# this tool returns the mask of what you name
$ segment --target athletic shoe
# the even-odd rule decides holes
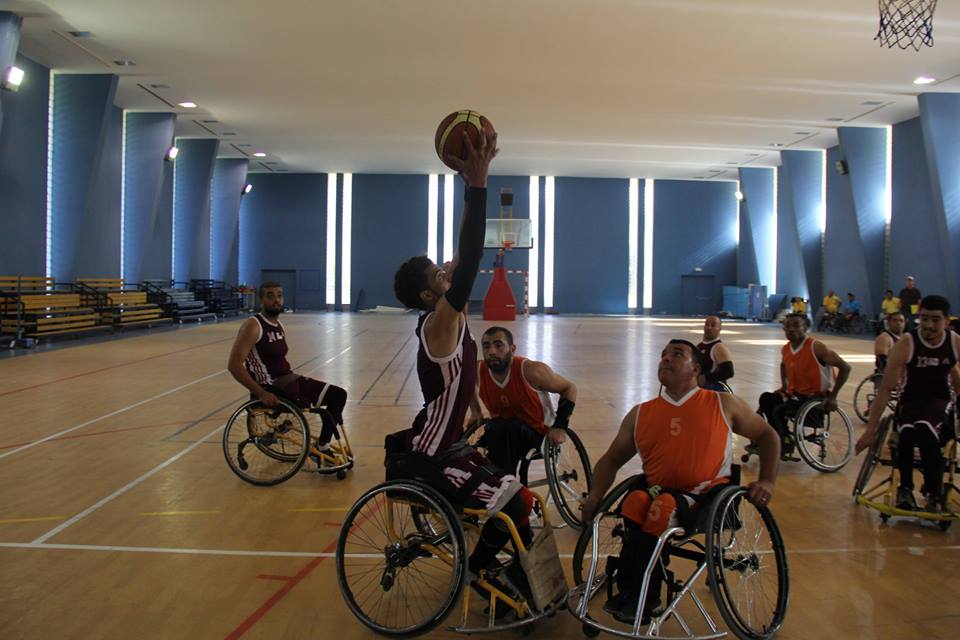
[[[632,625],[635,622],[635,618],[639,596],[639,594],[633,593],[618,593],[606,601],[603,606],[603,610],[608,613],[619,622]],[[649,624],[653,611],[659,608],[661,605],[659,598],[648,602],[644,609],[640,623],[644,625]]]
[[[912,490],[902,486],[897,489],[896,508],[903,510],[917,511],[918,507]]]
[[[932,495],[927,495],[925,503],[924,511],[930,513],[940,513],[941,509],[940,500],[936,496]]]

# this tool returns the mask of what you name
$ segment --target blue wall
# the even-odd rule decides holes
[[[173,278],[178,281],[188,281],[192,279],[205,279],[210,277],[210,223],[211,185],[219,141],[211,139],[178,139],[179,154],[175,162],[174,226],[175,234]]]
[[[655,313],[680,314],[683,308],[681,284],[681,276],[692,272],[695,267],[701,267],[704,274],[715,275],[715,308],[719,309],[722,302],[722,286],[734,284],[737,279],[737,260],[736,231],[737,209],[735,196],[736,184],[731,182],[712,182],[657,180],[654,186],[654,227],[653,270],[654,286],[653,309]],[[625,226],[620,232],[625,235]]]
[[[821,239],[820,218],[825,196],[822,192],[824,173],[824,154],[818,151],[785,150],[781,154],[782,165],[780,171],[781,208],[778,223],[778,289],[787,296],[799,295],[807,298],[817,305],[822,298],[821,285]],[[788,196],[787,201],[783,197],[784,193]]]
[[[231,284],[238,284],[239,211],[241,204],[242,190],[246,183],[249,161],[245,159],[231,159],[217,159],[214,169],[212,188],[210,266],[212,279],[224,281]]]
[[[3,92],[4,121],[0,133],[0,258],[0,275],[14,275],[37,276],[45,275],[47,155],[49,70],[24,57],[18,57],[15,63],[27,73],[18,93]]]
[[[794,201],[793,184],[787,167],[782,166],[778,172],[777,263],[777,289],[789,297],[798,296],[809,299],[809,292],[798,233]]]
[[[16,61],[21,34],[22,18],[18,15],[8,11],[0,11],[0,73],[4,73]],[[0,94],[0,132],[3,128],[5,95]]]
[[[740,168],[739,173],[744,199],[741,203],[741,242],[745,236],[749,236],[749,242],[740,246],[741,261],[746,260],[746,270],[737,277],[741,286],[757,283],[767,286],[768,294],[776,293],[773,286],[776,270],[774,263],[774,253],[777,248],[775,232],[775,171],[769,168]],[[744,277],[755,275],[757,279],[744,281]],[[756,271],[754,275],[753,266],[754,259],[756,264]],[[752,249],[753,260],[750,259]]]
[[[242,198],[240,209],[240,282],[255,286],[260,283],[262,270],[294,270],[308,273],[298,278],[298,284],[306,284],[307,288],[298,288],[295,296],[298,309],[325,309],[326,220],[327,174],[249,174],[247,181],[254,186],[252,192]]]

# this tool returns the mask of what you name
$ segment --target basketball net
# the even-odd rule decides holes
[[[879,0],[880,23],[878,31],[874,39],[879,40],[881,45],[889,48],[898,47],[902,49],[912,48],[918,52],[922,46],[933,47],[933,18],[938,0]]]

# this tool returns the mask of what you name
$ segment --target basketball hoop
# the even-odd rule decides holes
[[[933,46],[933,18],[938,0],[879,0],[880,23],[878,31],[874,39],[879,40],[881,45],[889,48],[898,47],[904,50],[911,47],[918,52],[922,46]]]
[[[505,251],[512,251],[514,245],[514,241],[510,240],[504,240],[502,246]]]

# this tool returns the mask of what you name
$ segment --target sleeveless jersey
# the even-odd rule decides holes
[[[732,462],[732,430],[723,412],[718,392],[695,387],[679,402],[673,400],[662,391],[659,397],[640,405],[635,426],[635,444],[649,484],[699,494],[726,481],[730,477]]]
[[[534,389],[527,381],[523,373],[523,366],[527,359],[520,356],[513,356],[506,379],[501,383],[496,380],[485,361],[481,361],[480,366],[479,396],[493,418],[519,419],[543,436],[553,423],[555,412],[548,393]]]
[[[417,373],[424,399],[424,406],[416,417],[413,426],[412,449],[432,456],[443,452],[463,436],[463,423],[476,386],[477,370],[477,346],[467,327],[466,318],[455,351],[444,358],[436,358],[428,350],[423,333],[423,325],[433,313],[421,314],[416,331],[419,342],[417,358]]]
[[[782,347],[782,360],[786,370],[787,378],[787,394],[798,396],[810,396],[826,394],[832,389],[834,381],[832,367],[822,363],[818,360],[814,351],[815,338],[807,337],[799,348],[795,352],[789,342]]]
[[[945,330],[943,339],[939,345],[926,344],[916,329],[905,334],[905,339],[910,341],[911,349],[900,390],[900,400],[902,404],[922,403],[937,400],[951,401],[951,394],[949,380],[949,373],[959,360],[955,348],[953,331]]]
[[[275,324],[265,319],[260,313],[254,316],[258,323],[260,336],[248,355],[245,364],[247,371],[260,386],[272,384],[277,378],[291,373],[291,368],[285,357],[288,351],[283,325],[278,320]]]
[[[896,344],[900,338],[902,338],[904,334],[902,334],[898,336],[887,329],[884,329],[884,333],[886,333],[891,339],[894,344]]]
[[[717,364],[712,357],[712,352],[715,346],[721,343],[721,338],[717,338],[708,342],[701,341],[697,346],[697,349],[701,352],[704,365],[703,372],[712,372],[716,369]]]

